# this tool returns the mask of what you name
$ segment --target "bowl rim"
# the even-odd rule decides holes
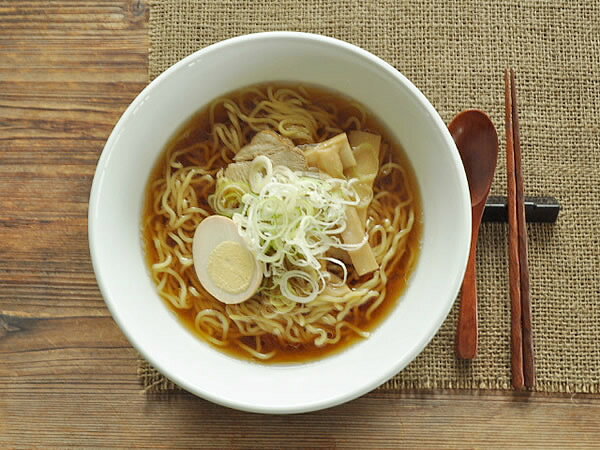
[[[287,38],[305,40],[332,45],[352,53],[374,65],[401,82],[428,114],[434,126],[441,132],[446,144],[450,149],[462,195],[461,201],[470,206],[470,197],[467,180],[458,151],[446,125],[437,111],[421,91],[405,76],[390,64],[377,56],[357,46],[335,38],[318,34],[286,31],[269,31],[238,36],[212,44],[186,56],[168,68],[148,84],[129,105],[118,120],[104,146],[96,168],[90,194],[88,214],[88,231],[89,247],[94,273],[104,301],[113,318],[132,346],[154,367],[162,373],[168,373],[168,379],[187,391],[217,404],[244,411],[261,413],[282,414],[310,412],[335,406],[357,398],[379,386],[401,371],[420,354],[436,334],[447,317],[456,299],[465,272],[470,244],[471,215],[469,206],[468,213],[464,218],[469,234],[453,286],[449,286],[449,298],[431,321],[431,328],[425,337],[413,345],[412,351],[408,353],[386,372],[372,377],[369,382],[335,398],[326,397],[316,402],[295,404],[288,407],[272,407],[233,401],[229,401],[193,385],[169,370],[164,370],[144,345],[132,335],[119,313],[116,302],[110,297],[106,286],[109,281],[102,278],[101,263],[95,250],[101,244],[97,239],[99,225],[94,219],[101,196],[101,184],[99,180],[122,129],[149,93],[160,85],[162,81],[205,54],[252,40],[263,40]]]

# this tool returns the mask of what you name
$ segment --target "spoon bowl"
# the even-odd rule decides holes
[[[468,181],[472,207],[487,199],[492,182],[497,162],[498,150],[498,138],[496,130],[491,120],[484,112],[477,110],[467,110],[458,114],[449,125],[449,129],[459,151],[465,170]]]

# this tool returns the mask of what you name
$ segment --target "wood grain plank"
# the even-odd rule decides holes
[[[58,144],[55,142],[45,142],[49,139],[60,139],[105,140],[122,112],[144,86],[144,83],[109,82],[94,83],[77,81],[46,81],[37,83],[28,81],[10,82],[0,82],[0,148],[9,148],[11,142],[21,139],[39,140],[45,144]],[[95,145],[97,150],[98,141]]]
[[[512,402],[502,398],[475,396],[471,394],[453,394],[412,398],[397,394],[381,394],[364,397],[345,405],[316,413],[292,416],[269,416],[233,411],[183,393],[150,399],[123,396],[118,393],[99,395],[90,394],[70,397],[68,403],[62,393],[46,393],[36,401],[25,393],[14,394],[10,404],[0,402],[10,420],[0,438],[0,444],[18,441],[23,445],[71,445],[132,447],[144,443],[163,448],[257,448],[312,447],[395,448],[400,446],[424,448],[504,448],[508,447],[537,448],[594,447],[600,437],[597,425],[598,406],[566,400],[546,402]],[[35,423],[35,433],[23,433]],[[120,420],[109,420],[111,416]]]
[[[61,36],[90,35],[96,36],[104,32],[125,31],[130,30],[137,31],[144,27],[147,13],[145,2],[141,1],[116,1],[102,2],[58,0],[38,1],[5,0],[0,6],[0,14],[3,29],[14,31],[23,35],[27,35],[29,40],[35,40],[37,36],[51,36],[57,34]]]
[[[10,317],[49,318],[109,317],[97,287],[90,262],[87,238],[87,204],[96,162],[107,137],[124,109],[145,85],[147,65],[146,4],[138,1],[17,1],[0,4],[0,116],[0,287],[0,313]]]
[[[75,348],[102,348],[117,347],[130,348],[127,341],[121,333],[117,331],[116,326],[110,318],[85,317],[63,318],[45,318],[3,314],[0,318],[0,335],[2,339],[0,343],[0,353],[5,357],[12,355],[22,355],[26,353]],[[0,371],[6,369],[9,365],[5,365]]]

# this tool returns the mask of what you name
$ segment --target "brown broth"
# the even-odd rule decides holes
[[[353,324],[365,331],[373,331],[390,313],[400,300],[419,257],[423,224],[420,194],[414,172],[400,145],[390,138],[389,133],[375,118],[371,112],[367,110],[366,130],[382,136],[382,140],[390,144],[393,161],[404,167],[414,199],[415,222],[407,244],[415,255],[412,267],[407,267],[407,254],[399,261],[388,279],[386,296],[383,302],[374,312],[368,321],[362,314],[361,321],[353,321]],[[205,342],[217,349],[237,358],[264,363],[298,363],[316,360],[342,351],[363,338],[354,333],[346,333],[338,343],[319,347],[309,344],[283,346],[273,339],[274,348],[278,350],[275,356],[265,361],[253,357],[246,351],[234,343],[223,347],[209,343],[195,327],[194,323],[196,313],[195,309],[178,309],[165,299],[167,306],[173,311],[188,330]],[[144,210],[144,218],[151,209],[150,183],[162,174],[166,162],[164,156],[169,148],[184,148],[195,142],[207,139],[210,135],[208,115],[208,108],[205,107],[190,118],[174,135],[165,148],[154,168],[148,185]],[[353,109],[347,97],[337,93],[312,86],[303,85],[312,99],[318,98],[323,102],[333,103],[340,111]],[[158,260],[149,235],[144,233],[143,238],[145,246],[147,263],[149,267]],[[297,87],[288,83],[269,83],[258,87],[272,86],[279,87]],[[253,338],[246,343],[253,347]]]

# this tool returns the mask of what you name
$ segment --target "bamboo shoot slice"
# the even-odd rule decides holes
[[[352,263],[359,276],[367,274],[375,270],[379,267],[369,242],[365,242],[361,247],[355,250],[348,250]],[[355,207],[346,207],[347,228],[342,233],[342,238],[345,244],[358,244],[362,242],[365,235],[364,228]]]

